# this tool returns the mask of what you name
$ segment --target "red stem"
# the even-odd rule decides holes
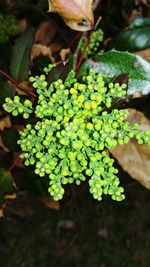
[[[16,165],[17,163],[20,159],[21,158],[17,158],[17,160],[16,158],[7,170],[5,171],[10,172],[11,172]]]
[[[37,97],[35,93],[29,91],[25,88],[18,84],[16,80],[15,80],[3,71],[1,70],[0,69],[0,74],[1,74],[7,78],[14,86],[23,92],[24,92],[35,98]]]
[[[79,69],[81,64],[83,60],[84,55],[89,43],[92,36],[94,30],[92,30],[89,35],[86,41],[84,48],[82,52],[78,63],[76,69],[76,75],[79,71]]]

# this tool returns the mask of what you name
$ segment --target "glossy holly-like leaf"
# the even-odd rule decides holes
[[[16,42],[14,47],[11,59],[11,67],[10,65],[11,70],[11,74],[14,79],[18,82],[21,82],[27,79],[29,75],[30,65],[30,55],[33,42],[34,38],[34,30],[32,29],[25,31],[21,36]]]
[[[100,73],[105,76],[112,78],[118,77],[119,75],[126,74],[128,75],[128,86],[127,95],[132,95],[137,92],[138,92],[143,95],[150,93],[150,63],[146,61],[139,56],[125,52],[121,52],[114,50],[113,50],[97,56],[96,58],[96,62],[90,61],[92,60],[86,61],[89,66],[94,68],[96,72]]]
[[[110,44],[110,48],[114,48],[121,51],[126,51],[126,50],[130,51],[141,50],[150,47],[150,19],[148,18],[137,17],[130,25],[128,28],[127,28],[122,32],[113,40],[112,40]]]
[[[79,31],[87,31],[92,29],[94,24],[94,19],[93,15],[92,6],[93,0],[68,0],[48,0],[49,6],[49,12],[53,12],[59,14],[63,19],[68,26],[73,29]]]

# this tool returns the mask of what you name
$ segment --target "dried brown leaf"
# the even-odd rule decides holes
[[[60,205],[58,201],[54,201],[51,197],[39,197],[40,201],[42,201],[42,202],[45,206],[45,207],[55,210],[59,210],[60,209]]]
[[[4,216],[3,211],[4,210],[0,209],[0,218],[2,218]]]
[[[33,60],[37,57],[41,55],[49,57],[49,58],[53,63],[54,61],[54,59],[52,55],[51,48],[52,47],[48,47],[44,45],[40,44],[34,44],[32,48],[31,55],[31,59]]]
[[[87,31],[92,29],[94,24],[94,19],[92,7],[93,0],[68,0],[70,1],[64,0],[48,0],[49,4],[49,12],[53,12],[59,14],[63,19],[68,26],[73,29],[79,31]]]
[[[47,46],[51,43],[54,37],[56,32],[56,28],[54,27],[55,26],[49,23],[51,22],[45,21],[42,23],[41,23],[36,33],[35,40],[37,42]]]
[[[147,49],[139,51],[137,51],[134,53],[140,56],[144,59],[146,60],[150,60],[150,48],[147,48]]]
[[[31,55],[31,60],[33,60],[37,57],[41,55],[43,56],[47,56],[51,61],[53,63],[55,63],[55,58],[53,57],[53,53],[54,54],[60,51],[61,47],[61,45],[57,43],[54,43],[50,46],[49,47],[41,44],[34,44],[32,48]]]
[[[11,123],[10,118],[9,116],[5,117],[4,119],[0,120],[0,131],[3,131],[5,127],[6,128],[10,128],[11,127]],[[4,146],[6,145],[4,145],[0,134],[0,147],[2,147],[5,152],[9,152],[9,149]]]
[[[25,30],[27,26],[27,20],[26,19],[22,19],[18,21],[18,26],[19,30],[18,31],[19,33],[23,33]]]
[[[11,123],[10,118],[9,116],[5,117],[4,119],[0,120],[0,130],[3,131],[5,127],[6,128],[10,128],[11,127]]]
[[[118,146],[114,149],[112,151],[113,156],[116,158],[125,171],[129,173],[131,177],[138,181],[140,183],[147,188],[150,189],[150,146],[144,145],[138,145],[136,141],[132,139],[128,144],[124,145],[120,145]],[[141,112],[134,110],[129,110],[130,114],[128,119],[131,123],[138,122],[141,130],[150,130],[150,122]]]
[[[0,209],[0,217],[1,219],[4,215],[4,213],[3,213],[5,208],[8,204],[10,200],[14,200],[17,196],[16,193],[11,193],[13,194],[8,194],[4,196],[5,201],[1,208]]]
[[[70,48],[66,48],[68,49],[62,49],[60,53],[61,60],[64,62],[67,58],[67,57],[70,53]]]

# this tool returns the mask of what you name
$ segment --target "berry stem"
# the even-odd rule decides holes
[[[26,93],[35,98],[37,97],[35,93],[29,91],[25,88],[18,84],[16,80],[15,80],[3,71],[1,70],[0,69],[0,74],[7,78],[13,85],[21,91]]]
[[[79,62],[78,63],[75,71],[76,73],[76,75],[79,71],[80,66],[83,60],[84,55],[89,43],[91,38],[94,31],[95,30],[92,30],[89,35],[86,42],[83,50],[79,59]]]

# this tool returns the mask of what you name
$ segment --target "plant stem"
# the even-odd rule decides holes
[[[99,23],[101,19],[101,17],[99,17],[94,27],[91,31],[88,37],[83,50],[80,57],[79,61],[75,70],[76,74],[78,73],[80,66],[83,60],[84,55],[86,50],[91,38],[94,31],[95,30],[96,30]],[[76,60],[78,53],[78,49],[77,49],[74,55],[75,60]]]
[[[91,38],[94,30],[92,30],[89,35],[86,41],[84,48],[82,52],[78,63],[76,69],[76,75],[79,71],[79,69],[84,57],[85,52],[87,48]]]
[[[16,165],[20,159],[21,158],[17,157],[6,171],[10,173]]]
[[[3,71],[1,70],[0,69],[0,74],[7,78],[13,85],[21,91],[26,93],[35,98],[37,97],[35,93],[29,91],[25,88],[18,84],[16,80],[15,80]]]

